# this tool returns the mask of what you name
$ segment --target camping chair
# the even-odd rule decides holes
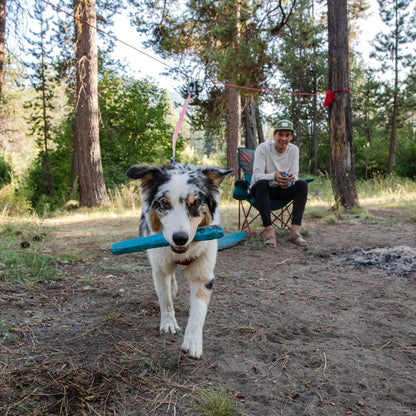
[[[249,187],[253,171],[255,149],[247,148],[238,148],[239,179],[236,180],[233,192],[233,198],[238,200],[239,209],[238,220],[239,229],[246,230],[251,237],[252,233],[250,226],[260,215],[258,211],[250,220],[250,214],[253,207],[257,210],[255,198],[250,194]],[[277,227],[282,229],[289,228],[291,224],[292,215],[293,201],[271,200],[271,206],[272,210],[271,214],[272,224]],[[307,179],[308,183],[314,179]],[[243,179],[241,173],[243,173]]]

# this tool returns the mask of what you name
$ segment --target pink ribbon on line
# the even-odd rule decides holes
[[[173,135],[172,142],[172,156],[171,160],[174,164],[174,160],[176,148],[176,143],[178,134],[182,123],[189,103],[193,95],[189,94],[186,100],[183,108],[178,121]]]

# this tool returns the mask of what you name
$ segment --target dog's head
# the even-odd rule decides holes
[[[175,253],[186,253],[195,235],[197,227],[213,224],[218,216],[217,210],[221,183],[234,170],[208,166],[199,167],[188,165],[163,166],[135,165],[128,169],[127,176],[133,179],[141,179],[142,193],[142,206],[141,235],[163,232],[164,237]]]

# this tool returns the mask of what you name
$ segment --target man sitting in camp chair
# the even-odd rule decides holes
[[[308,187],[307,181],[298,180],[299,166],[299,148],[295,145],[290,143],[293,137],[293,123],[288,120],[279,120],[273,134],[275,142],[262,142],[255,151],[253,174],[251,182],[251,193],[255,196],[257,208],[261,216],[264,228],[265,244],[270,247],[275,247],[277,243],[271,219],[271,200],[280,200],[293,201],[292,224],[288,238],[289,242],[301,246],[307,245],[306,241],[300,236],[300,228],[307,199]]]

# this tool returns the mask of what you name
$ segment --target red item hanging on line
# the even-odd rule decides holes
[[[328,90],[326,93],[326,97],[324,102],[324,106],[328,106],[331,104],[335,97],[335,93],[339,93],[344,92],[350,93],[350,90],[342,89],[344,90],[338,90],[334,91]]]
[[[325,96],[324,106],[326,107],[330,105],[334,99],[335,97],[335,93],[332,91],[330,90],[326,92],[326,98]]]

